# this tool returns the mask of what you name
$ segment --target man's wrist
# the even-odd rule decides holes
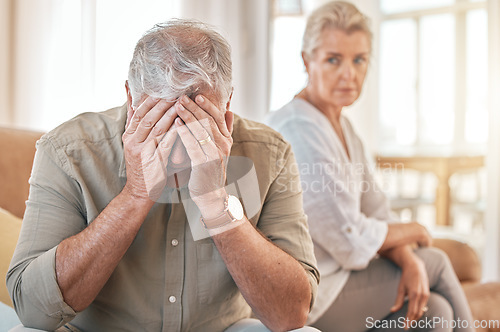
[[[135,209],[146,209],[149,211],[154,204],[155,202],[148,197],[141,197],[137,195],[135,195],[126,185],[123,190],[119,193],[120,199],[124,202],[126,202],[127,206],[129,206]]]
[[[220,228],[229,224],[233,224],[244,219],[244,210],[242,205],[239,199],[232,195],[226,195],[224,200],[223,209],[221,213],[219,208],[213,209],[211,213],[207,216],[206,212],[200,220],[206,229],[216,229]],[[217,211],[214,214],[213,211]]]
[[[243,219],[235,221],[225,225],[211,229],[208,229],[208,232],[211,237],[228,231],[238,227],[242,225],[247,221],[246,217],[243,218]]]
[[[193,199],[200,211],[202,216],[205,220],[210,220],[218,217],[222,215],[225,211],[225,202],[228,195],[224,189],[204,195],[202,197],[194,198]]]

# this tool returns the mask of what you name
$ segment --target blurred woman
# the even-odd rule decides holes
[[[447,257],[443,252],[430,248],[431,238],[426,229],[416,222],[401,224],[392,219],[388,201],[375,182],[367,161],[362,143],[348,120],[342,113],[343,108],[354,103],[360,95],[370,61],[372,37],[366,17],[353,5],[345,2],[330,2],[315,10],[309,17],[303,39],[302,57],[308,76],[307,86],[291,101],[269,117],[268,123],[282,134],[292,145],[299,167],[304,195],[304,204],[321,274],[318,296],[309,317],[309,323],[323,331],[399,330],[405,327],[436,331],[452,331],[459,321],[460,331],[472,331],[472,316],[464,294]],[[439,324],[437,318],[444,322],[449,324]]]

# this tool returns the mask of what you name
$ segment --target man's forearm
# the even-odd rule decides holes
[[[269,328],[274,331],[288,330],[302,327],[306,321],[311,300],[311,290],[305,270],[296,260],[269,241],[263,236],[245,219],[242,225],[216,235],[211,235],[227,267],[238,287],[258,318]]]
[[[65,302],[76,311],[81,311],[91,304],[104,285],[131,244],[151,207],[152,203],[142,203],[136,201],[125,191],[116,196],[95,220],[84,230],[76,235],[66,239],[59,244],[56,253],[56,271],[57,281],[62,293]]]

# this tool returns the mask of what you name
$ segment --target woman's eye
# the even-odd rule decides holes
[[[365,62],[365,58],[361,57],[357,57],[359,58],[355,58],[354,63],[356,64],[360,64],[364,62]]]
[[[332,64],[338,64],[340,62],[338,58],[334,57],[330,57],[332,58],[328,58],[328,62]]]

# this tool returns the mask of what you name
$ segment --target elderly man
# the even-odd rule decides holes
[[[25,327],[48,330],[58,329],[92,331],[256,331],[297,329],[303,326],[314,298],[319,277],[303,210],[300,183],[290,146],[276,133],[263,125],[240,118],[228,111],[232,92],[230,50],[226,41],[211,28],[199,22],[176,20],[154,27],[139,40],[132,59],[126,88],[128,104],[102,113],[81,114],[47,134],[39,140],[30,183],[31,187],[21,234],[8,274],[7,283],[16,311]],[[255,181],[240,181],[237,191],[229,182],[237,183],[240,164],[231,166],[242,158],[249,161],[256,177]],[[257,202],[258,209],[245,205],[246,216],[239,200]],[[249,319],[252,311],[260,321]]]

